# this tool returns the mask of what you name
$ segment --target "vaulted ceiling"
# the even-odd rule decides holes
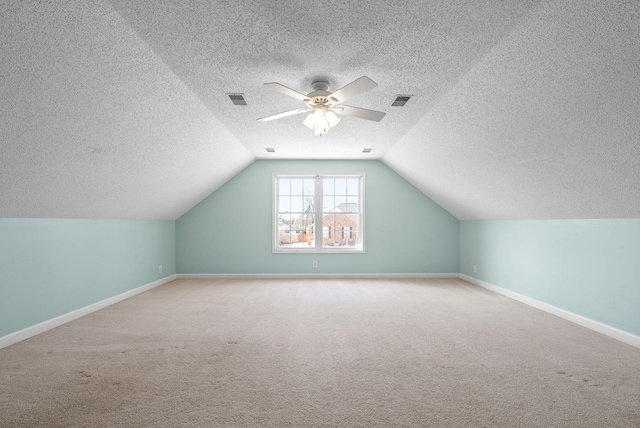
[[[0,1],[0,94],[0,217],[175,219],[257,159],[380,159],[455,216],[464,219],[640,218],[640,1],[563,0],[389,1],[289,1],[285,2],[144,0],[73,0],[62,2]],[[349,117],[319,138],[300,123],[305,117],[297,115],[262,124],[257,118],[303,106],[300,102],[263,86],[267,82],[279,82],[302,93],[310,92],[313,79],[325,78],[333,91],[365,74],[380,86],[354,98],[347,104],[388,112],[379,123]],[[227,94],[242,93],[248,106],[233,106]],[[395,95],[412,95],[405,107],[391,107]]]

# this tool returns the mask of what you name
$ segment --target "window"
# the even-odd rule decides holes
[[[344,174],[340,175],[324,174],[303,175],[293,174],[273,174],[273,204],[274,208],[273,241],[273,252],[364,252],[364,174]]]

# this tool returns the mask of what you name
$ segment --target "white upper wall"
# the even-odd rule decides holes
[[[0,217],[175,219],[256,159],[381,159],[459,219],[640,218],[640,83],[640,2],[587,0],[458,1],[438,0],[397,2],[354,0],[291,1],[268,4],[246,0],[232,2],[161,0],[77,0],[49,2],[15,0],[0,2],[0,95]],[[257,123],[256,118],[303,106],[297,101],[261,86],[274,80],[306,94],[314,77],[325,77],[333,90],[363,75],[371,77],[380,86],[347,102],[352,105],[388,112],[380,123],[345,117],[328,135],[317,138],[294,116],[267,123]],[[233,107],[226,93],[243,92],[249,106]],[[397,94],[414,95],[403,109],[389,106]]]
[[[98,1],[76,1],[48,2],[19,0],[14,2],[2,2],[0,6],[1,43],[0,120],[0,217],[103,218],[126,219],[175,219],[253,161],[249,152],[107,3]]]
[[[575,0],[544,2],[502,40],[429,111],[382,159],[386,163],[460,219],[640,218],[640,48],[640,1],[623,1]]]

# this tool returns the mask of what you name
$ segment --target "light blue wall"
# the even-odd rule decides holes
[[[0,337],[64,314],[138,287],[175,273],[175,221],[72,220],[54,219],[14,219],[0,218]],[[158,265],[163,265],[163,273],[158,272]]]
[[[176,221],[177,265],[178,273],[200,274],[236,274],[305,273],[314,274],[337,273],[457,273],[459,268],[459,221],[382,163],[378,161],[274,161],[262,160],[255,162]],[[300,173],[337,173],[364,172],[366,185],[365,196],[366,254],[272,254],[272,173]],[[318,261],[318,269],[311,268],[313,260]]]
[[[536,221],[460,221],[460,269],[462,273],[636,335],[640,335],[640,219],[623,220],[558,220]],[[472,271],[474,263],[478,268],[477,274]]]

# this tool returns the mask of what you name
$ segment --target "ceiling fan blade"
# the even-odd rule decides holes
[[[277,91],[294,98],[304,102],[305,100],[309,100],[309,97],[306,95],[289,88],[281,84],[274,82],[269,83],[265,83],[264,86],[266,86]]]
[[[374,121],[379,121],[387,114],[383,112],[367,109],[345,105],[341,105],[334,108],[337,113],[347,116],[359,118]]]
[[[288,111],[276,114],[261,118],[257,119],[258,121],[265,122],[277,119],[306,112],[313,110],[309,108],[304,107],[297,109]]]
[[[328,96],[336,99],[339,104],[349,99],[367,91],[374,88],[378,86],[373,80],[366,76],[363,76],[346,85],[329,95]]]

